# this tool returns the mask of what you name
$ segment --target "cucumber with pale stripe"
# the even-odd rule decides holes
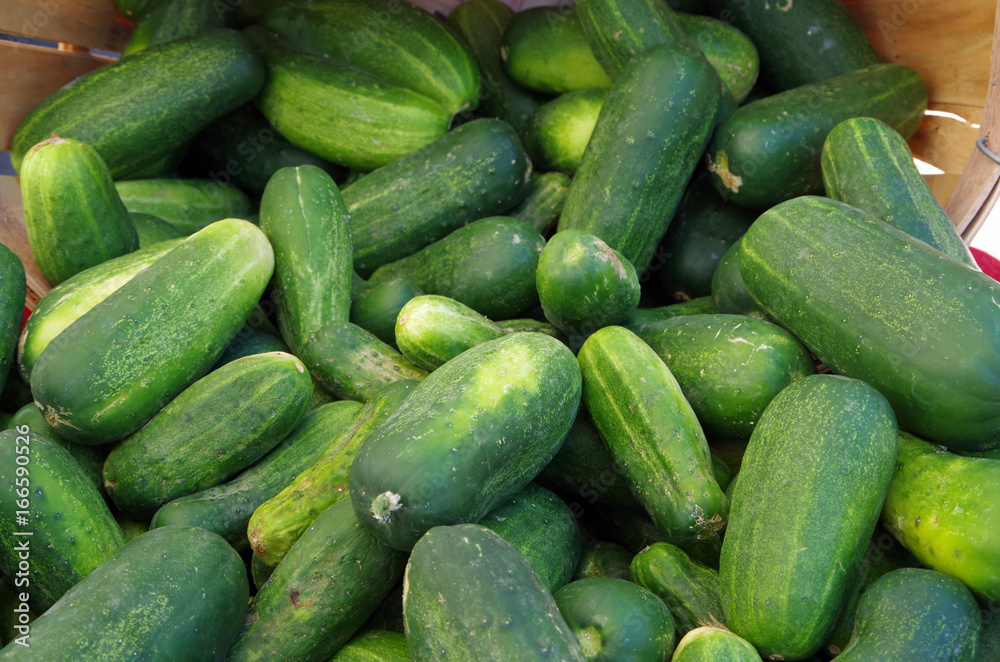
[[[416,365],[426,370],[431,371],[463,352],[483,342],[501,337],[506,332],[480,313],[453,299],[437,295],[421,295],[410,300],[401,308],[396,322],[395,333],[396,343],[403,355]]]

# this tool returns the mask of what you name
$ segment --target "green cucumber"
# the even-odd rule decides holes
[[[378,169],[342,189],[342,194],[350,215],[354,250],[354,269],[366,279],[377,267],[410,255],[472,221],[505,212],[523,199],[529,188],[531,166],[518,137],[511,126],[500,120],[484,118],[466,123],[450,131],[424,149]]]
[[[174,239],[182,238],[186,235],[166,221],[155,215],[141,212],[128,212],[137,233],[139,249],[147,248],[153,244]]]
[[[731,23],[708,16],[677,11],[676,16],[682,29],[694,42],[716,71],[737,104],[743,102],[757,81],[760,68],[760,60],[757,48],[753,41],[739,29]]]
[[[978,605],[969,591],[960,581],[938,572],[920,568],[904,568],[891,572],[876,580],[861,598],[851,642],[836,659],[846,662],[874,662],[888,659],[899,660],[919,660],[929,662],[974,662],[981,619]]]
[[[337,185],[326,171],[313,165],[281,169],[272,176],[261,198],[260,213],[260,227],[273,247],[275,255],[274,294],[279,325],[284,339],[293,352],[300,352],[306,339],[328,321],[348,321],[351,305],[350,288],[353,271],[352,249],[348,214]]]
[[[900,134],[882,121],[869,117],[856,117],[845,120],[832,128],[823,145],[821,156],[822,175],[827,196],[872,213],[876,217],[976,269],[978,265],[954,225],[917,169],[909,146]]]
[[[975,662],[990,662],[996,659],[1000,659],[1000,615],[994,604],[990,610],[981,612],[982,622],[982,626],[979,637],[979,642],[976,653]]]
[[[201,0],[157,0],[150,3],[137,23],[122,52],[123,57],[154,45],[211,30],[227,27],[225,14],[221,12],[214,6]]]
[[[119,179],[172,153],[186,143],[211,121],[249,101],[261,89],[265,74],[261,61],[245,38],[236,31],[214,30],[153,47],[103,66],[55,92],[32,110],[19,124],[12,139],[10,160],[19,172],[29,148],[53,134],[90,144],[107,164],[114,179]]]
[[[174,178],[160,177],[117,181],[115,187],[128,211],[152,214],[164,220],[185,235],[191,234],[220,219],[235,218],[247,220],[254,206],[244,192],[233,186],[222,184],[210,179]]]
[[[711,297],[706,296],[695,298],[687,301],[661,306],[636,308],[621,325],[639,335],[651,324],[655,324],[662,320],[683,316],[714,314],[716,311]]]
[[[584,342],[578,357],[584,380],[583,401],[637,498],[670,542],[686,547],[718,535],[726,521],[728,502],[712,473],[709,449],[700,424],[669,369],[653,350],[633,333],[622,327],[612,326],[598,330]]]
[[[195,527],[165,527],[143,534],[129,542],[66,593],[60,600],[31,624],[28,645],[11,642],[0,653],[0,660],[20,661],[74,662],[85,659],[112,662],[141,659],[159,662],[182,659],[192,662],[208,662],[221,658],[236,635],[247,606],[249,590],[245,567],[236,552],[217,535]]]
[[[114,512],[115,518],[125,537],[127,543],[150,530],[150,522],[143,519],[135,519],[130,517],[119,511]]]
[[[504,69],[514,82],[526,89],[545,94],[557,95],[590,88],[611,88],[612,82],[596,59],[582,31],[576,10],[571,6],[535,7],[518,11],[505,29],[500,46],[500,53]]]
[[[329,662],[410,662],[411,660],[405,635],[401,632],[369,629],[363,630],[353,637],[330,658]]]
[[[63,447],[74,458],[102,496],[104,495],[104,483],[102,473],[103,465],[109,449],[105,446],[90,446],[71,442],[64,439],[50,426],[37,406],[33,402],[25,405],[17,410],[6,427],[15,428],[26,425],[35,434],[43,436]]]
[[[924,115],[928,97],[926,85],[917,70],[898,64],[877,64],[832,78],[798,87],[743,105],[718,127],[708,147],[707,164],[717,189],[727,199],[741,205],[757,209],[765,209],[795,196],[822,193],[821,151],[825,138],[836,124],[852,117],[869,116],[883,121],[907,138],[915,132]]]
[[[630,564],[634,555],[621,545],[608,541],[597,541],[590,544],[583,545],[578,563],[573,576],[574,580],[595,577],[606,577],[631,580],[630,571]]]
[[[396,343],[395,333],[396,321],[400,311],[407,302],[416,297],[424,294],[422,290],[407,278],[397,278],[379,283],[359,297],[352,300],[350,315],[351,322],[373,334],[386,344],[392,345]]]
[[[139,246],[138,236],[129,214],[116,191],[108,167],[92,147],[76,140],[62,138],[53,134],[50,138],[35,145],[25,157],[20,172],[25,226],[34,259],[39,269],[51,285],[56,285],[85,269],[136,250]]]
[[[712,276],[711,291],[711,296],[714,312],[730,314],[737,314],[772,321],[772,319],[751,296],[743,280],[740,269],[740,260],[742,237],[729,247],[722,256]]]
[[[290,353],[287,345],[275,336],[245,325],[230,342],[211,370],[215,370],[226,364],[242,357],[271,352],[285,352]]]
[[[504,336],[505,331],[478,312],[455,300],[437,295],[420,295],[407,302],[400,311],[396,322],[395,339],[401,353],[414,364],[428,371],[432,371],[464,351],[484,342]]]
[[[11,367],[15,365],[16,350],[21,329],[27,287],[25,269],[19,257],[7,245],[0,244],[0,389],[7,380],[8,374],[13,374]]]
[[[608,93],[604,88],[587,88],[566,93],[540,106],[531,117],[524,131],[524,141],[525,147],[536,166],[546,170],[560,171],[573,174],[578,168],[597,121],[601,109]]]
[[[1000,446],[1000,318],[995,314],[1000,284],[868,214],[828,198],[801,197],[765,211],[741,240],[740,271],[754,300],[835,372],[864,380],[884,394],[892,404],[902,428],[955,450],[986,450]]]
[[[701,626],[711,624],[726,624],[720,596],[718,571],[690,559],[683,549],[667,543],[658,542],[634,555],[630,567],[632,580],[657,595],[671,611],[681,637]]]
[[[667,228],[671,218],[711,136],[720,97],[718,76],[699,53],[664,44],[650,48],[635,57],[617,79],[604,103],[592,136],[570,188],[557,229],[579,229],[596,235],[625,256],[640,273],[644,271]]]
[[[732,505],[721,553],[719,572],[721,601],[728,627],[758,648],[767,660],[799,660],[816,653],[831,632],[850,585],[856,578],[856,566],[873,534],[892,477],[897,433],[895,417],[886,399],[870,386],[858,380],[832,375],[810,375],[793,382],[772,400],[753,432],[732,495]]]
[[[539,173],[532,173],[530,188],[522,202],[510,210],[507,215],[523,220],[533,227],[546,237],[552,234],[563,206],[571,180],[569,176],[561,172],[553,172]]]
[[[994,543],[1000,529],[1000,513],[989,504],[1000,480],[1000,460],[959,456],[903,431],[899,436],[896,468],[882,514],[882,523],[924,565],[957,578],[978,595],[988,600],[1000,600],[1000,553]]]
[[[728,630],[717,627],[708,626],[690,630],[678,643],[670,662],[713,662],[717,660],[724,660],[728,662],[759,662],[760,656],[755,648],[749,642]]]
[[[0,502],[0,569],[6,582],[28,596],[20,602],[27,602],[37,615],[45,612],[70,589],[108,559],[126,540],[102,496],[81,465],[59,444],[21,424],[17,427],[0,432],[0,484],[2,491]]]
[[[673,617],[665,604],[651,591],[630,581],[607,577],[596,577],[577,580],[565,585],[552,595],[562,616],[575,635],[587,660],[595,662],[611,662],[619,660],[633,660],[637,662],[659,662],[666,659],[675,646],[675,626]]]
[[[546,334],[566,344],[568,341],[564,334],[548,322],[532,318],[514,318],[516,319],[499,320],[495,323],[507,333],[526,332],[537,332]]]
[[[355,510],[363,525],[393,547],[408,550],[428,529],[441,524],[476,521],[523,488],[553,458],[576,415],[580,397],[580,372],[572,352],[563,344],[541,333],[512,333],[473,347],[431,373],[418,385],[393,416],[367,438],[355,458],[350,471],[350,491]]]
[[[474,523],[433,527],[414,547],[407,564],[404,580],[404,612],[407,640],[412,658],[417,662],[442,662],[497,659],[526,660],[544,659],[580,662],[586,660],[573,633],[561,616],[551,595],[524,557],[499,535]]]
[[[580,533],[575,517],[566,503],[550,490],[530,482],[526,487],[505,503],[487,513],[480,521],[480,525],[500,535],[517,549],[529,562],[549,592],[553,593],[570,582],[580,556]]]
[[[466,305],[483,315],[496,319],[513,317],[537,305],[536,270],[545,242],[539,232],[523,221],[505,216],[494,216],[480,219],[455,230],[443,238],[408,256],[381,266],[372,273],[368,283],[374,285],[397,278],[407,278],[428,294],[443,295]]]
[[[173,500],[160,507],[153,515],[150,528],[172,525],[199,526],[217,533],[238,550],[249,549],[248,523],[256,508],[275,495],[322,456],[360,407],[359,403],[351,401],[339,401],[325,404],[307,413],[300,423],[277,447],[230,481]]]
[[[195,380],[205,374],[243,324],[264,289],[273,269],[273,254],[265,236],[256,227],[244,221],[229,219],[216,222],[196,233],[105,298],[61,333],[57,343],[50,343],[33,364],[31,384],[33,397],[59,435],[73,441],[96,444],[117,440],[137,430],[143,423]],[[178,343],[179,333],[186,339]]]

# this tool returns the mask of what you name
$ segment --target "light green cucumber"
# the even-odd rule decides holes
[[[419,367],[431,372],[462,352],[484,342],[503,336],[505,331],[487,318],[465,305],[453,299],[437,295],[420,295],[407,302],[400,311],[395,325],[395,339],[402,355]]]
[[[725,617],[721,606],[718,572],[690,559],[683,549],[667,543],[655,543],[634,556],[630,566],[631,577],[633,581],[656,594],[670,609],[681,637],[701,626],[709,624],[725,624]]]
[[[750,38],[731,23],[708,16],[690,13],[676,12],[676,16],[682,29],[694,42],[717,72],[720,78],[737,104],[743,102],[757,81],[760,68],[760,59],[756,46]]]
[[[140,249],[148,247],[156,243],[173,239],[182,238],[186,235],[164,220],[152,214],[141,212],[130,212],[129,214],[137,233]]]
[[[562,171],[571,174],[578,168],[597,121],[602,106],[607,96],[607,90],[602,88],[589,88],[566,93],[540,106],[531,117],[524,131],[524,145],[536,166],[544,170]]]
[[[329,662],[411,662],[405,635],[401,632],[386,630],[363,629],[334,654]]]
[[[178,178],[147,178],[116,181],[115,187],[128,211],[151,214],[163,219],[184,235],[189,235],[218,220],[228,218],[247,219],[254,207],[245,193],[230,185],[225,185],[210,179]]]
[[[711,626],[704,626],[689,631],[678,643],[669,662],[712,662],[723,659],[727,662],[759,662],[760,656],[753,645],[732,632],[723,628]]]

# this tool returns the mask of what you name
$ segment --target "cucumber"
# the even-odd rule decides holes
[[[530,189],[522,202],[508,212],[508,215],[526,222],[546,237],[552,234],[563,206],[570,182],[570,177],[563,172],[555,172],[539,173],[532,173]]]
[[[770,321],[774,321],[752,297],[746,287],[740,271],[741,237],[728,248],[722,256],[712,277],[711,290],[711,296],[714,312],[744,315]]]
[[[630,567],[632,581],[656,594],[666,605],[672,614],[680,636],[684,637],[692,631],[706,624],[726,624],[721,602],[718,571],[690,559],[683,549],[667,543],[657,542],[633,556]]]
[[[148,7],[143,13],[124,48],[122,55],[128,55],[157,44],[171,41],[210,30],[228,27],[225,14],[210,4],[197,0],[158,0],[149,3]]]
[[[657,246],[710,138],[720,99],[718,76],[699,53],[666,44],[650,48],[637,55],[617,79],[604,103],[592,136],[570,187],[557,230],[578,229],[596,235],[623,254],[641,274],[649,263]]]
[[[621,327],[611,326],[598,330],[583,343],[578,358],[583,377],[583,401],[638,500],[651,516],[668,541],[685,547],[716,536],[726,523],[728,501],[712,474],[709,450],[702,428],[671,372],[654,351],[633,333]]]
[[[513,128],[501,120],[483,118],[466,123],[452,130],[422,150],[376,170],[342,189],[342,194],[350,215],[354,250],[354,269],[366,279],[377,267],[410,255],[472,221],[505,212],[523,199],[528,192],[531,170],[530,162]]]
[[[689,36],[716,71],[737,105],[744,101],[757,81],[760,68],[760,60],[757,48],[753,41],[739,29],[731,23],[695,13],[685,13],[678,11],[676,15],[682,29]]]
[[[7,425],[0,429],[15,428],[26,425],[34,434],[43,436],[59,445],[68,451],[84,472],[89,480],[103,497],[105,493],[102,470],[108,451],[107,446],[89,446],[68,441],[59,436],[56,432],[46,421],[43,414],[33,402],[25,405],[15,412]]]
[[[552,597],[524,557],[499,535],[474,523],[433,527],[414,547],[406,567],[404,582],[404,613],[409,650],[414,662],[440,662],[501,659],[523,660],[546,659],[579,662],[586,660],[571,630],[561,616]]]
[[[119,439],[133,432],[186,387],[205,374],[243,324],[264,289],[273,269],[273,254],[265,237],[256,227],[244,221],[229,219],[216,222],[195,234],[108,296],[61,333],[59,343],[50,343],[33,364],[31,384],[34,398],[60,436],[82,443],[99,444]],[[183,334],[185,342],[177,342],[178,335]]]
[[[662,320],[683,316],[710,314],[715,314],[714,304],[711,297],[698,297],[692,300],[654,307],[640,307],[633,311],[622,325],[637,334],[641,334],[649,325],[655,324]]]
[[[885,123],[871,117],[858,117],[845,120],[832,128],[823,145],[821,156],[822,175],[827,196],[869,212],[891,225],[930,245],[973,268],[979,268],[971,253],[945,211],[916,168],[910,148],[901,135]]]
[[[70,589],[97,568],[125,543],[124,536],[100,493],[79,463],[57,443],[21,424],[17,427],[0,432],[0,488],[0,571],[9,585],[28,595],[20,602],[26,602],[37,615],[45,612]],[[35,633],[31,632],[31,644],[35,644]]]
[[[20,258],[6,245],[0,244],[0,389],[7,380],[8,374],[14,373],[11,369],[16,363],[15,359],[21,325],[24,320],[24,304],[27,288],[25,270]]]
[[[346,498],[324,510],[286,555],[251,603],[239,635],[224,659],[234,662],[273,659],[292,659],[303,662],[325,662],[358,630],[402,576],[406,558],[404,554],[381,543],[358,523]]]
[[[634,555],[622,546],[610,541],[597,541],[590,544],[583,545],[579,561],[573,576],[574,580],[595,577],[606,577],[631,580],[630,571],[630,564]]]
[[[329,662],[411,662],[405,635],[401,632],[369,629],[363,630],[353,637],[331,657]]]
[[[467,306],[455,300],[437,295],[420,295],[408,301],[400,311],[395,328],[395,339],[403,356],[416,365],[428,371],[432,371],[461,353],[483,342],[501,337],[505,331],[485,317]]]
[[[476,521],[523,488],[553,458],[575,417],[580,400],[580,372],[572,352],[560,342],[540,333],[514,333],[476,346],[429,374],[391,417],[365,440],[351,467],[349,489],[359,521],[379,538],[398,549],[409,549],[428,529],[441,524]]]
[[[99,68],[49,96],[24,118],[15,131],[11,145],[11,161],[19,173],[29,148],[53,134],[90,144],[106,163],[114,179],[119,179],[172,153],[186,143],[211,121],[245,103],[257,94],[264,82],[265,72],[261,61],[245,38],[235,30],[214,30],[153,47]]]
[[[232,480],[204,490],[172,500],[159,508],[154,514],[150,524],[152,528],[171,525],[198,526],[217,533],[239,551],[249,548],[248,523],[256,508],[275,495],[322,456],[362,405],[352,401],[338,401],[323,405],[307,413],[296,428],[275,448]]]
[[[50,138],[35,145],[27,155],[21,168],[21,190],[28,241],[36,264],[50,284],[56,285],[85,269],[136,250],[139,246],[138,236],[129,214],[115,190],[108,167],[93,148],[76,140],[62,138],[53,134]]]
[[[959,456],[903,431],[899,436],[896,468],[881,518],[887,529],[925,566],[957,578],[985,600],[1000,600],[1000,552],[993,543],[1000,530],[1000,515],[990,505],[990,496],[1000,480],[1000,460]]]
[[[497,325],[507,333],[528,332],[534,332],[543,333],[552,337],[565,344],[569,341],[562,332],[546,321],[542,321],[532,318],[515,318],[517,319],[501,320],[497,321]]]
[[[741,240],[740,271],[753,299],[835,372],[864,380],[884,394],[892,404],[902,428],[955,450],[985,450],[1000,446],[1000,343],[1000,319],[995,313],[1000,284],[857,209],[827,198],[801,197],[766,211]]]
[[[400,311],[408,301],[425,293],[407,278],[397,278],[379,283],[359,297],[352,300],[350,314],[350,322],[372,333],[385,343],[393,346],[396,342],[395,333],[396,321]]]
[[[969,591],[960,581],[938,572],[920,568],[903,568],[889,573],[875,581],[862,597],[851,642],[836,659],[846,662],[864,662],[889,659],[910,659],[931,662],[974,662],[981,619],[977,603]]]
[[[540,106],[531,117],[524,131],[524,145],[536,166],[545,170],[560,171],[573,174],[579,166],[608,92],[602,88],[587,88],[566,93]]]
[[[261,199],[260,212],[260,226],[275,251],[274,297],[277,304],[277,314],[282,336],[293,352],[299,353],[307,338],[327,322],[348,320],[351,306],[352,248],[348,214],[337,185],[326,171],[313,165],[281,169],[270,178]]]
[[[230,342],[211,370],[216,370],[226,364],[243,357],[271,352],[283,352],[290,353],[287,346],[280,339],[269,333],[257,330],[249,326],[244,326]]]
[[[892,477],[897,433],[894,413],[885,398],[865,382],[835,375],[810,375],[797,380],[780,392],[766,409],[752,435],[732,493],[732,506],[721,552],[719,575],[721,603],[729,629],[752,643],[767,660],[802,660],[818,651],[832,629],[851,583],[856,580],[856,567],[873,532]]]
[[[821,153],[824,140],[835,125],[851,117],[868,116],[884,121],[907,139],[915,132],[923,117],[928,98],[927,88],[920,74],[910,67],[896,64],[878,64],[818,82],[804,85],[743,105],[718,127],[708,147],[706,159],[715,187],[725,198],[738,204],[756,209],[766,209],[792,197],[823,192]]]
[[[115,187],[128,211],[152,214],[166,221],[184,235],[189,235],[220,219],[235,218],[247,220],[253,209],[253,205],[245,193],[233,186],[220,183],[211,179],[177,178],[156,177],[152,178],[134,179],[115,182]]]
[[[679,642],[671,658],[671,662],[712,662],[716,660],[726,660],[726,662],[759,662],[760,656],[754,647],[749,642],[728,630],[717,627],[708,626],[694,629],[688,632]]]
[[[164,220],[155,215],[139,212],[130,212],[129,215],[137,234],[139,249],[146,248],[156,243],[182,238],[186,235]]]
[[[445,237],[409,256],[381,266],[372,273],[368,283],[374,285],[397,278],[407,278],[426,293],[449,297],[488,317],[499,319],[513,317],[537,305],[538,297],[535,282],[536,270],[545,242],[539,233],[525,222],[506,216],[494,216],[477,220],[452,232]]]

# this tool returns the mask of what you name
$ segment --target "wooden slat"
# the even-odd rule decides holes
[[[14,177],[0,176],[0,238],[4,244],[14,251],[24,264],[27,278],[27,293],[26,305],[33,309],[41,295],[52,288],[35,265],[28,241],[23,219],[23,211],[18,179]]]
[[[115,52],[120,52],[128,38],[133,24],[121,16],[112,0],[1,0],[0,5],[0,31],[34,38]]]

